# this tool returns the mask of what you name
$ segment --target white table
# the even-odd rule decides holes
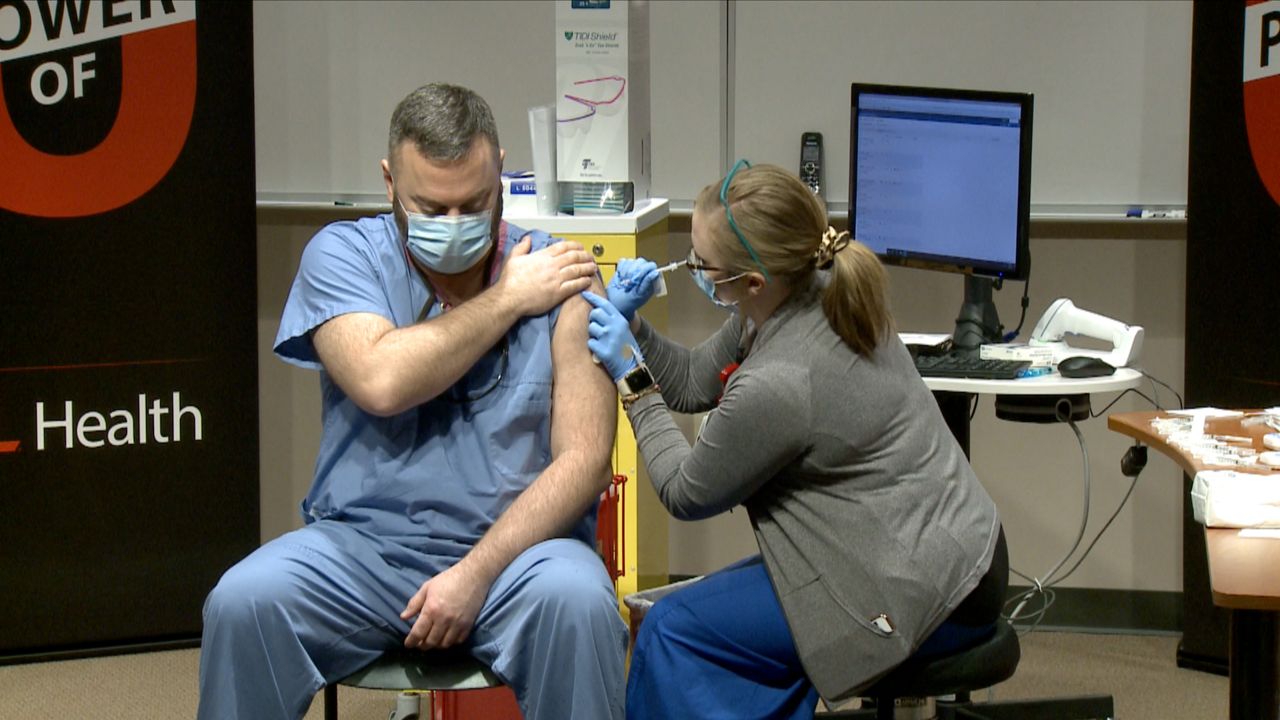
[[[1065,378],[1056,372],[1035,377],[1012,380],[990,380],[959,378],[929,377],[924,378],[926,385],[935,392],[956,392],[974,394],[1020,395],[1036,395],[1086,394],[1121,391],[1139,386],[1143,376],[1138,370],[1118,367],[1113,375],[1089,378]]]
[[[1075,420],[1089,416],[1089,395],[1094,393],[1115,392],[1138,387],[1144,377],[1138,370],[1120,367],[1110,376],[1087,378],[1065,378],[1056,372],[1035,377],[1010,380],[995,380],[937,377],[924,377],[925,384],[933,391],[948,425],[968,457],[970,449],[970,404],[972,395],[983,394],[996,395],[996,414],[1001,419],[1024,422],[1058,422],[1056,407],[1065,402]]]

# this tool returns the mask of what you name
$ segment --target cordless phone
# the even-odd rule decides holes
[[[811,131],[802,133],[799,177],[810,189],[814,194],[823,200],[822,187],[823,172],[822,167],[822,137],[821,133]]]

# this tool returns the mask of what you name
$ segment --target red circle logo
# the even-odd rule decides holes
[[[5,98],[14,88],[5,88],[6,76],[0,72],[0,197],[1,208],[25,215],[55,218],[82,217],[110,211],[136,200],[158,184],[173,166],[188,136],[196,99],[196,30],[194,20],[119,36],[120,49],[118,110],[103,139],[91,148],[74,154],[56,154],[35,146],[20,132]],[[51,71],[32,76],[29,89],[39,102],[69,94],[69,72],[47,62],[39,69]]]
[[[1273,1],[1246,3],[1244,36],[1243,99],[1248,141],[1254,164],[1260,179],[1276,203],[1280,204],[1280,129],[1280,2]]]

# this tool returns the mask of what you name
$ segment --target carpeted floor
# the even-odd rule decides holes
[[[1069,695],[1113,694],[1119,720],[1162,720],[1224,718],[1228,716],[1227,678],[1175,667],[1176,636],[1096,635],[1040,631],[1022,638],[1023,659],[1014,678],[994,688],[997,699]],[[43,720],[49,718],[93,718],[97,720],[141,720],[194,717],[197,703],[198,650],[193,649],[0,667],[0,718],[7,720]],[[341,717],[347,720],[384,720],[394,705],[395,694],[343,688],[340,694]],[[323,715],[323,700],[316,698],[305,718],[319,720]]]

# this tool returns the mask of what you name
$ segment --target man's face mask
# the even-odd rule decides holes
[[[407,217],[407,245],[410,252],[417,261],[429,269],[444,274],[458,274],[468,269],[484,258],[492,245],[491,230],[492,210],[486,210],[461,216],[433,216],[409,212],[397,195],[397,201]]]

